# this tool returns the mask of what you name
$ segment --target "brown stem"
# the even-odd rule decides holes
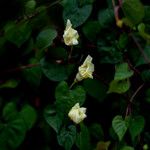
[[[40,10],[42,11],[36,11],[31,14],[26,16],[26,15],[17,19],[15,22],[18,23],[18,22],[28,20],[33,18],[43,11],[45,9]],[[60,3],[61,1],[62,0],[58,0],[54,2],[47,5],[46,8],[47,9],[54,6],[55,5]]]
[[[132,103],[135,97],[139,91],[143,88],[144,84],[143,82],[143,84],[139,86],[132,96],[129,101],[131,102],[129,103]]]
[[[119,1],[119,5],[121,8],[122,4],[122,0],[118,0]]]
[[[131,115],[131,104],[132,104],[135,97],[142,88],[143,88],[144,84],[144,83],[141,85],[140,85],[131,97],[129,101],[128,105],[126,109],[126,112],[125,117],[127,117],[130,113]]]
[[[142,55],[146,63],[150,64],[150,59],[149,59],[144,51],[144,50],[139,43],[135,36],[134,36],[131,32],[130,35],[138,48]]]
[[[115,1],[113,0],[112,0],[112,4],[114,9],[114,13],[116,21],[120,20],[119,19],[119,11],[120,5],[118,6],[115,5]]]
[[[35,67],[41,65],[39,64],[29,64],[27,65],[18,67],[6,70],[4,70],[4,71],[0,73],[0,75],[4,75],[4,74],[13,72],[20,71],[24,69]]]

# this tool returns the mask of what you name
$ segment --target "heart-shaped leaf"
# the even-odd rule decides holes
[[[124,120],[123,120],[122,116],[119,116],[119,115],[115,117],[114,118],[112,122],[112,126],[115,132],[118,136],[120,142],[122,140],[126,132],[128,127],[127,126],[127,122]]]
[[[58,113],[63,114],[61,113],[65,114],[68,113],[71,108],[77,103],[79,103],[81,105],[84,103],[86,96],[84,89],[80,86],[78,86],[74,89],[70,90],[66,82],[62,81],[56,88],[55,93],[56,102],[56,106]]]

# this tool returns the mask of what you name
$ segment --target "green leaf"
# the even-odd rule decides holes
[[[1,84],[0,83],[0,88],[16,88],[18,86],[19,82],[19,81],[13,79],[9,79],[11,80],[8,80],[5,82]]]
[[[92,5],[89,4],[81,6],[78,5],[77,0],[71,0],[67,1],[64,5],[63,18],[66,25],[67,18],[68,19],[70,19],[72,24],[73,24],[73,27],[77,27],[81,25],[87,20],[90,15],[92,11]]]
[[[70,126],[66,129],[67,128],[62,128],[62,130],[61,130],[59,135],[57,136],[58,142],[59,144],[65,148],[65,150],[71,150],[72,147],[75,142],[76,136],[76,127],[72,125]]]
[[[84,124],[80,124],[80,131],[81,129],[80,133],[77,134],[76,144],[79,149],[80,150],[86,150],[84,149],[88,150],[91,150],[90,139],[90,137],[88,129]]]
[[[25,130],[24,120],[22,118],[18,117],[16,119],[9,123],[7,127],[6,126],[7,133],[6,131],[7,140],[6,144],[7,142],[8,144],[12,149],[16,149],[23,141],[25,137],[26,129]]]
[[[67,49],[65,49],[61,47],[57,47],[55,48],[51,48],[48,52],[51,58],[57,60],[63,60],[61,59],[66,60],[68,59],[68,54],[66,50]]]
[[[145,40],[150,41],[150,33],[149,35],[146,31],[146,27],[144,23],[140,23],[138,26],[138,29],[139,33]]]
[[[124,146],[124,147],[120,149],[122,150],[134,150],[134,148],[130,146]]]
[[[114,117],[112,121],[112,126],[115,132],[118,136],[120,142],[122,140],[126,132],[128,127],[127,128],[127,124],[125,120],[123,120],[122,116],[121,116],[117,115],[119,116]]]
[[[114,80],[124,80],[130,78],[133,74],[134,72],[131,70],[129,68],[127,63],[124,63],[116,65],[116,68],[115,71],[116,69],[115,74]]]
[[[108,8],[106,9],[100,10],[98,14],[98,19],[100,24],[102,28],[106,28],[110,26],[109,25],[114,21],[114,14],[113,9]]]
[[[23,70],[22,72],[24,77],[30,85],[34,87],[38,87],[40,84],[42,75],[42,71],[40,66],[35,66],[37,67],[28,68]]]
[[[95,79],[87,79],[83,81],[84,88],[90,96],[94,97],[95,98],[99,100],[97,101],[101,101],[99,102],[103,101],[103,100],[106,96],[107,95],[106,86],[99,81]]]
[[[84,90],[81,86],[77,86],[77,87],[71,90],[69,88],[66,82],[62,81],[64,82],[62,82],[57,86],[55,91],[56,105],[57,111],[60,115],[67,114],[68,114],[69,110],[77,103],[81,104],[80,105],[80,106],[83,105],[84,102],[86,97],[86,94]]]
[[[137,136],[143,131],[145,123],[144,117],[142,116],[138,116],[131,118],[129,124],[129,130],[132,140],[133,142],[136,137]]]
[[[128,43],[128,35],[125,33],[124,33],[120,35],[118,42],[119,45],[118,45],[120,49],[125,49]]]
[[[96,123],[94,123],[90,126],[89,130],[90,128],[89,132],[90,131],[91,136],[98,140],[103,140],[104,138],[104,133],[101,125]]]
[[[141,0],[124,0],[122,5],[122,9],[124,13],[124,14],[129,21],[132,22],[133,25],[135,25],[141,22],[144,17],[145,13],[144,12],[144,7],[140,1]]]
[[[101,141],[97,143],[96,150],[108,150],[109,147],[111,143],[110,141],[105,142]]]
[[[150,80],[150,69],[146,70],[145,70],[141,72],[141,76],[143,81],[145,82],[149,82]]]
[[[27,130],[31,129],[36,121],[37,117],[37,115],[35,109],[29,105],[25,105],[20,112],[20,114],[22,118],[24,121],[25,127],[26,125]]]
[[[83,27],[82,29],[84,34],[88,40],[89,39],[91,41],[93,41],[97,39],[97,36],[101,29],[100,25],[98,21],[88,21]]]
[[[48,62],[44,59],[42,59],[40,63],[41,63],[42,70],[46,77],[49,79],[53,81],[62,81],[67,79],[72,71],[73,67],[74,66],[70,64],[70,65],[59,64],[55,62]]]
[[[42,50],[48,47],[52,44],[54,39],[56,38],[57,34],[56,30],[52,29],[48,28],[50,29],[46,29],[40,32],[38,35],[36,39],[36,44],[37,48]]]
[[[6,121],[10,121],[14,119],[15,118],[17,114],[17,110],[16,105],[14,102],[9,102],[11,103],[7,103],[3,109],[2,115],[3,117]]]
[[[150,102],[150,89],[149,87],[146,91],[145,96],[146,94],[145,99],[149,104]]]
[[[51,106],[49,106],[45,109],[44,114],[45,119],[50,126],[57,132],[55,133],[58,133],[62,124],[62,118],[59,118],[61,117],[57,115],[56,110]]]
[[[109,89],[107,93],[116,93],[120,94],[124,93],[128,91],[130,87],[130,81],[127,79],[123,80],[119,80],[121,81],[115,80],[111,81],[110,86],[109,84]]]
[[[32,13],[35,9],[36,5],[36,1],[34,0],[30,0],[26,2],[25,6],[25,10],[26,14],[28,14]]]
[[[3,110],[3,117],[4,123],[0,123],[1,128],[0,133],[0,147],[7,150],[9,146],[9,149],[16,149],[23,141],[25,137],[26,130],[25,121],[22,117],[19,112],[17,112],[16,104],[12,102],[11,102],[6,105],[5,106]],[[29,117],[28,119],[30,119]]]
[[[8,24],[5,28],[5,35],[6,39],[14,44],[18,47],[22,47],[20,46],[25,43],[29,38],[31,34],[31,32],[32,32],[30,27],[28,23],[29,22],[23,22],[25,23],[17,24]]]

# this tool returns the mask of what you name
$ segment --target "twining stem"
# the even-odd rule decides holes
[[[150,60],[144,51],[144,50],[139,43],[135,37],[131,32],[130,35],[138,48],[142,55],[146,63],[150,64]]]
[[[119,1],[119,5],[121,8],[122,4],[122,0],[118,0]]]
[[[1,75],[8,73],[19,71],[23,70],[24,69],[35,67],[39,66],[41,64],[30,64],[26,65],[14,68],[6,70],[5,70],[2,72],[0,72],[0,76]]]
[[[68,63],[70,61],[72,54],[73,50],[73,46],[72,45],[68,56]]]
[[[144,84],[144,83],[141,85],[140,85],[131,97],[129,101],[128,105],[126,109],[126,115],[124,116],[128,116],[131,112],[131,104],[132,104],[135,97],[142,88],[143,88]]]
[[[114,13],[116,21],[120,20],[119,19],[119,11],[120,5],[118,6],[115,5],[115,1],[113,0],[112,0],[112,4],[114,9]],[[119,3],[120,3],[120,2],[119,1]]]
[[[45,10],[43,8],[42,10],[38,11],[40,10],[37,11],[37,10],[28,16],[24,16],[19,18],[15,21],[17,23],[21,21],[25,21],[33,18],[43,11]],[[59,4],[60,4],[62,0],[56,0],[58,1],[54,1],[54,2],[47,5],[46,8],[47,9],[54,6],[54,5]]]
[[[143,84],[139,86],[130,99],[129,102],[132,103],[135,97],[139,91],[143,88],[144,84],[143,82]]]
[[[70,89],[78,82],[75,81],[70,85],[69,89]]]

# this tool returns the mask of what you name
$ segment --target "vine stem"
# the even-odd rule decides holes
[[[43,11],[43,10],[39,11],[36,11],[31,14],[32,15],[26,16],[26,15],[19,18],[15,21],[17,23],[21,21],[25,21],[33,18]],[[56,0],[58,1],[54,1],[54,2],[47,5],[46,8],[47,9],[54,6],[54,5],[58,4],[63,0]]]
[[[70,61],[72,54],[73,50],[73,46],[72,45],[68,56],[68,63]]]
[[[75,81],[70,85],[69,89],[70,89],[78,82]]]
[[[143,82],[143,84],[139,86],[130,99],[129,102],[132,103],[135,97],[139,91],[143,88],[144,84]]]
[[[142,55],[146,63],[150,64],[150,59],[149,59],[144,51],[144,50],[139,43],[135,37],[131,32],[130,35],[138,48]]]
[[[126,109],[126,112],[125,117],[127,117],[131,112],[131,104],[132,104],[135,97],[142,88],[143,88],[144,84],[144,83],[141,85],[140,85],[131,97],[129,101],[128,105]]]
[[[19,71],[23,70],[24,69],[35,67],[39,66],[41,64],[29,64],[27,65],[26,65],[14,68],[6,70],[5,70],[2,72],[0,74],[1,75],[8,73]]]
[[[115,2],[116,1],[112,0],[112,4],[114,9],[115,20],[118,21],[119,19],[119,12],[120,4],[120,0],[119,2],[119,6],[117,6],[116,7]]]
[[[119,1],[119,5],[121,8],[122,4],[122,0],[118,0]]]

